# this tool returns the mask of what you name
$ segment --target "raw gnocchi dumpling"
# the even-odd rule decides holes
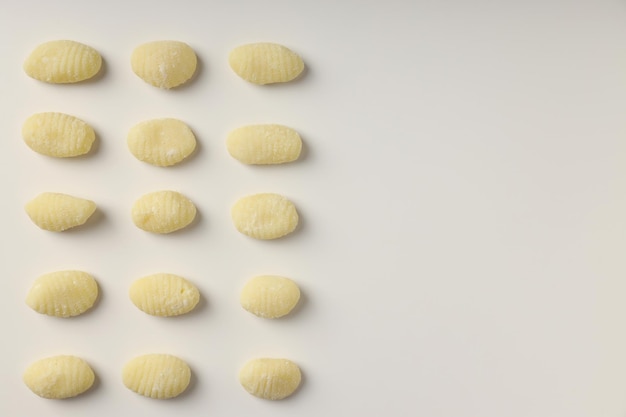
[[[179,120],[170,118],[163,118],[144,121],[132,127],[129,132],[127,139],[128,147],[131,153],[139,160],[157,166],[170,166],[179,163],[192,154],[196,146],[196,139],[190,128],[183,122]]]
[[[197,288],[190,282],[182,277],[172,274],[160,273],[140,278],[134,281],[130,288],[129,293],[130,298],[134,305],[145,313],[156,316],[167,317],[182,315],[192,311],[198,303],[200,298],[200,294]]]
[[[230,132],[227,138],[227,149],[231,156],[245,164],[281,164],[294,161],[299,158],[302,147],[302,142],[299,134],[293,129],[282,125],[272,124],[265,125],[251,125],[238,128]]]
[[[197,65],[197,58],[193,49],[188,45],[182,42],[176,41],[168,41],[164,40],[145,43],[135,48],[131,56],[131,65],[133,72],[147,83],[159,88],[168,89],[176,87],[185,83],[194,75]]]
[[[60,355],[39,360],[30,365],[23,374],[23,381],[31,391],[43,398],[50,399],[64,399],[74,397],[87,391],[93,385],[95,378],[95,374],[87,362],[80,358],[74,356],[64,355]]]
[[[100,71],[102,64],[102,57],[94,48],[78,42],[69,40],[56,40],[40,44],[34,49],[24,63],[23,68],[27,75],[37,80],[49,83],[74,83],[86,80],[92,78]]]
[[[265,240],[280,238],[294,231],[298,224],[299,218],[294,204],[286,198],[278,194],[268,193],[262,193],[244,197],[238,200],[233,206],[231,210],[231,215],[235,228],[241,233],[253,238]]]
[[[235,47],[229,54],[229,63],[233,71],[242,78],[247,81],[252,83],[261,85],[266,84],[288,82],[294,79],[300,75],[304,68],[304,63],[300,56],[285,46],[273,43],[252,43]]]
[[[298,286],[293,280],[283,277],[266,275],[252,278],[246,283],[241,292],[240,297],[240,302],[243,308],[251,313],[260,317],[273,319],[282,317],[290,313],[297,304],[300,298],[300,291]]]
[[[59,271],[45,274],[36,279],[28,293],[26,300],[27,305],[39,313],[59,317],[71,317],[79,315],[92,308],[98,297],[98,286],[94,278],[86,272],[73,270]]]
[[[51,112],[45,112],[32,115],[23,123],[22,132],[23,139],[29,148],[41,154],[49,156],[62,158],[80,156],[89,152],[95,140],[95,132],[92,127],[80,119],[73,116],[61,113]]]
[[[247,362],[241,369],[239,375],[240,382],[244,389],[251,394],[257,397],[270,400],[278,400],[283,399],[293,394],[297,389],[301,381],[301,372],[298,366],[293,362],[287,359],[265,358],[258,358]]]
[[[196,215],[196,208],[192,201],[180,193],[173,191],[166,190],[149,193],[142,196],[135,202],[132,208],[132,218],[135,225],[141,229],[152,233],[167,234],[181,229],[192,223]]]
[[[96,210],[96,204],[92,201],[60,193],[45,192],[39,195],[25,205],[25,209],[28,215],[35,224],[42,229],[55,232],[62,231],[78,226],[83,225],[93,214]]]
[[[164,354],[147,354],[133,359],[126,364],[123,369],[122,376],[124,385],[129,389],[141,395],[152,398],[159,399],[166,399],[173,398],[183,393],[188,386],[191,378],[191,368],[181,359],[172,355]]]

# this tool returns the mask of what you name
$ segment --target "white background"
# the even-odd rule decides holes
[[[0,129],[2,198],[0,416],[239,416],[618,417],[626,414],[626,2],[615,0],[517,0],[257,1],[23,1],[4,2],[0,9]],[[80,317],[62,320],[36,314],[23,303],[31,283],[39,274],[69,268],[86,270],[97,278],[103,296],[92,312]],[[74,85],[49,85],[27,78],[21,65],[35,45],[52,39],[72,39],[95,47],[105,59],[105,72],[96,81]],[[88,121],[98,133],[97,151],[84,159],[56,160],[33,153],[21,140],[21,124],[29,115],[43,111],[67,112]],[[229,157],[223,141],[230,130],[249,123],[281,123],[298,129],[306,145],[300,162],[278,167],[246,167]],[[179,167],[156,168],[135,160],[126,148],[126,133],[135,122],[158,117],[176,117],[188,123],[197,135],[200,151]],[[299,209],[303,225],[297,233],[280,241],[258,242],[237,233],[230,220],[229,208],[238,197],[257,192],[278,192],[292,199]],[[185,87],[167,92],[147,85],[130,71],[131,50],[141,43],[160,39],[181,40],[194,47],[201,63],[197,78]],[[280,42],[298,52],[308,65],[306,75],[294,84],[254,87],[238,78],[227,65],[228,51],[241,44],[260,41]],[[188,361],[195,375],[189,391],[175,400],[159,401],[139,396],[123,387],[120,374],[125,361],[148,352],[172,353]],[[196,284],[204,297],[199,310],[185,317],[161,320],[138,311],[127,298],[128,286],[135,278],[155,272],[178,273]],[[98,374],[95,389],[73,400],[40,400],[21,381],[21,373],[32,361],[59,353],[83,356]],[[187,231],[166,236],[153,236],[134,227],[128,214],[136,197],[160,189],[177,189],[198,205],[200,221]],[[301,366],[305,381],[292,398],[275,403],[254,398],[240,388],[236,374],[243,363],[256,356],[289,357]],[[291,318],[264,322],[241,309],[237,293],[248,278],[259,274],[288,275],[300,284],[304,300]],[[59,234],[39,230],[25,215],[23,204],[42,191],[63,192],[96,201],[100,213],[84,228]]]

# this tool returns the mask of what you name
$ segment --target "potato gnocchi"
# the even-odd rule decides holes
[[[140,278],[134,281],[130,288],[129,293],[130,298],[134,305],[145,313],[156,316],[167,317],[182,315],[192,311],[198,303],[200,298],[200,294],[197,288],[187,280],[182,277],[171,274],[160,273]]]
[[[274,124],[269,124],[265,125],[253,125],[241,127],[230,132],[227,138],[227,149],[231,156],[245,164],[281,164],[291,162],[297,160],[300,155],[302,147],[302,142],[298,133],[294,130],[285,126]]]
[[[45,192],[39,195],[25,205],[25,210],[32,221],[39,227],[45,230],[58,232],[82,225],[91,217],[96,210],[96,204],[92,201],[60,193]]]
[[[273,83],[280,83],[292,81],[301,74],[304,68],[304,63],[300,56],[285,46],[273,43],[253,43],[236,47],[229,53],[229,63],[233,71],[239,76],[245,80],[252,83],[261,85]]]
[[[95,378],[95,374],[87,362],[80,358],[74,356],[60,355],[39,360],[30,365],[23,374],[23,381],[32,392],[43,398],[50,399],[64,399],[74,397],[87,391],[93,385]]]
[[[81,43],[69,40],[55,40],[38,45],[31,53],[25,61],[23,67],[27,75],[35,79],[43,82],[60,84],[65,83],[74,83],[87,80],[97,75],[101,68],[102,64],[102,56],[93,48]]]
[[[192,78],[196,70],[197,64],[197,58],[193,49],[188,45],[182,42],[176,41],[156,41],[143,44],[134,49],[131,56],[131,65],[133,72],[147,83],[159,88],[168,89],[176,87],[183,84]]]
[[[170,166],[179,163],[192,154],[196,146],[196,139],[190,128],[183,122],[179,120],[170,118],[161,118],[142,122],[132,127],[129,132],[127,139],[128,147],[131,153],[139,160],[157,166]]]
[[[265,240],[280,238],[294,231],[298,224],[299,218],[294,204],[286,198],[278,194],[266,193],[261,193],[244,197],[238,200],[233,206],[231,210],[231,215],[235,228],[241,233],[253,238]]]
[[[290,313],[297,304],[300,298],[300,291],[296,283],[290,279],[285,277],[265,275],[252,278],[246,283],[241,292],[240,297],[240,302],[243,308],[253,314],[260,317],[273,319],[282,317]]]
[[[196,215],[196,207],[189,199],[180,193],[173,191],[158,191],[143,195],[134,204],[132,208],[132,218],[135,225],[141,229],[152,233],[165,234],[173,232],[184,228],[193,222]]]
[[[141,395],[152,398],[159,399],[166,399],[173,398],[183,393],[189,385],[191,377],[191,369],[184,361],[177,357],[166,354],[147,354],[133,359],[124,366],[122,376],[124,385],[129,389]]]
[[[72,270],[54,272],[43,275],[36,279],[28,293],[26,300],[26,304],[31,308],[39,313],[63,318],[76,316],[81,314],[92,308],[96,301],[98,296],[98,286],[94,278],[87,272]]]
[[[73,116],[61,113],[48,112],[31,115],[24,123],[22,129],[22,135],[23,139],[29,148],[36,152],[47,156],[63,158],[84,155],[90,151],[95,140],[95,133],[92,127],[85,122]]]
[[[264,358],[259,358],[247,362],[241,369],[239,375],[240,382],[244,389],[251,394],[257,397],[270,400],[278,400],[283,399],[293,394],[297,389],[301,381],[301,372],[298,366],[293,362],[286,359]]]

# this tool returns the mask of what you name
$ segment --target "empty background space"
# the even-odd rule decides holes
[[[277,1],[67,1],[25,0],[4,4],[0,12],[0,156],[2,290],[0,294],[0,415],[11,417],[145,415],[155,416],[325,416],[534,417],[623,417],[626,413],[626,133],[626,2],[614,0]],[[23,303],[31,282],[42,273],[71,268],[86,270],[97,278],[102,295],[94,311],[66,320],[39,315]],[[76,85],[49,85],[27,78],[20,66],[35,46],[52,39],[72,39],[95,47],[105,59],[101,78]],[[21,123],[34,112],[57,111],[74,115],[93,125],[98,137],[97,151],[85,158],[57,160],[34,153],[21,141]],[[224,143],[229,130],[252,123],[281,123],[299,131],[306,149],[300,161],[279,167],[246,167],[229,156]],[[180,167],[158,168],[137,161],[126,148],[126,133],[135,123],[157,117],[176,117],[187,123],[198,137],[198,151]],[[159,39],[183,40],[196,50],[200,64],[196,78],[184,88],[166,91],[148,85],[132,73],[129,55],[138,44]],[[236,232],[230,220],[230,207],[239,197],[258,192],[277,192],[295,202],[303,221],[297,233],[276,241],[255,241]],[[307,68],[303,78],[286,85],[254,86],[238,78],[228,67],[228,52],[237,45],[261,41],[278,42],[301,54]],[[162,402],[139,396],[123,387],[120,369],[132,357],[150,352],[175,354],[192,366],[192,387],[180,398]],[[87,360],[98,375],[95,389],[70,401],[39,399],[20,381],[23,370],[34,360],[58,354],[75,354]],[[133,306],[127,295],[132,280],[158,271],[183,275],[203,293],[200,308],[187,316],[167,320],[146,315]],[[200,218],[188,231],[157,237],[135,228],[129,215],[133,202],[144,193],[164,189],[177,190],[196,202]],[[291,358],[303,368],[302,389],[284,402],[268,402],[248,395],[238,384],[237,371],[248,359],[262,356]],[[100,209],[98,221],[71,232],[56,234],[37,229],[24,214],[24,203],[43,191],[63,192],[95,201]],[[262,274],[285,275],[299,283],[304,299],[291,317],[272,321],[256,318],[239,307],[239,291],[248,278]]]

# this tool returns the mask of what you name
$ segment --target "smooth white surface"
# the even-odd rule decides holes
[[[0,125],[2,202],[0,416],[256,416],[603,417],[624,416],[626,406],[626,3],[617,0],[321,1],[63,1],[24,0],[3,3],[0,19]],[[64,268],[84,269],[97,277],[103,296],[92,313],[66,321],[36,314],[23,301],[31,282],[40,274]],[[67,38],[93,45],[104,57],[106,70],[99,80],[81,85],[47,85],[28,78],[20,68],[25,57],[42,41]],[[97,129],[98,152],[77,160],[56,160],[35,154],[20,140],[21,121],[39,111],[61,111],[81,117]],[[229,157],[224,142],[228,131],[248,123],[279,123],[294,127],[302,136],[307,150],[301,162],[279,167],[246,167]],[[197,135],[200,151],[183,166],[158,169],[135,160],[126,147],[126,131],[140,120],[174,116],[188,123]],[[294,200],[303,219],[300,232],[281,241],[255,242],[233,230],[229,208],[238,197],[255,192],[279,192]],[[134,46],[159,38],[189,42],[202,62],[196,81],[181,89],[162,92],[132,74],[129,61]],[[259,87],[243,82],[227,66],[228,51],[239,44],[260,41],[280,42],[303,55],[308,73],[295,84]],[[150,352],[174,353],[194,369],[193,386],[182,398],[158,402],[132,393],[121,384],[121,368],[131,357]],[[31,361],[57,354],[75,354],[87,359],[97,374],[96,389],[71,401],[51,401],[38,398],[22,384],[21,373]],[[128,299],[128,287],[135,278],[155,272],[179,273],[197,285],[204,297],[200,309],[187,317],[161,319],[139,312]],[[129,207],[141,194],[160,189],[175,189],[189,196],[199,207],[199,223],[184,233],[155,237],[132,226]],[[27,218],[22,204],[43,190],[64,192],[95,200],[102,214],[88,227],[59,235],[38,230]],[[305,300],[290,319],[266,322],[242,310],[237,293],[249,277],[259,274],[283,274],[299,282]],[[305,381],[296,396],[281,402],[266,402],[250,396],[237,383],[238,368],[256,356],[288,357],[301,365]]]

